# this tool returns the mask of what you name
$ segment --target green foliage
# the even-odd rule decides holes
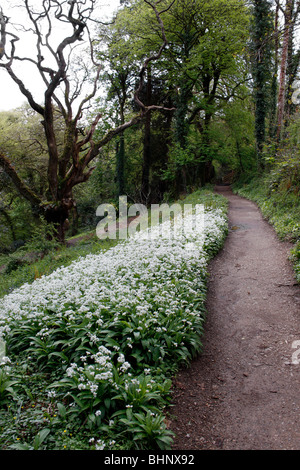
[[[15,385],[19,383],[18,382],[17,380],[11,380],[11,378],[10,374],[6,371],[4,367],[0,365],[0,408],[9,403],[10,403],[11,399],[15,397],[16,395]]]
[[[160,60],[151,64],[152,95],[151,103],[176,108],[175,113],[151,113],[150,181],[151,185],[151,195],[158,203],[165,191],[178,197],[182,177],[185,172],[186,189],[205,183],[205,162],[222,158],[220,146],[210,145],[209,127],[212,119],[223,125],[223,110],[229,103],[236,103],[236,96],[243,99],[247,93],[246,80],[248,76],[245,47],[248,37],[249,13],[241,0],[221,1],[198,0],[192,3],[185,0],[178,0],[162,16],[169,44]],[[101,27],[100,34],[106,41],[107,49],[104,53],[112,71],[107,75],[109,120],[121,122],[122,118],[121,107],[130,118],[133,103],[128,98],[131,92],[132,76],[136,75],[144,58],[160,48],[162,42],[161,31],[151,7],[142,1],[135,1],[120,10],[112,27]],[[124,189],[134,200],[139,200],[143,171],[143,124],[134,129],[128,129],[124,135],[126,152]],[[245,122],[241,105],[240,115],[236,114],[236,124],[229,129],[224,125],[224,138],[231,134],[232,144],[226,146],[226,159],[233,164],[230,154],[238,155],[246,169],[248,156],[253,152],[237,122]],[[115,149],[111,150],[109,166],[111,171],[98,187],[99,192],[110,181],[111,185],[109,199],[116,194],[116,184],[120,180],[115,160]],[[145,84],[139,97],[145,102]],[[162,2],[161,8],[169,6],[168,2]]]
[[[299,214],[299,198],[298,194],[288,190],[290,189],[280,191],[273,186],[275,182],[269,177],[264,178],[257,178],[247,185],[240,188],[236,185],[237,190],[239,194],[252,200],[258,204],[264,217],[267,218],[274,227],[280,239],[286,239],[295,242],[300,235]]]
[[[255,132],[260,166],[262,163],[261,156],[262,150],[266,135],[266,120],[268,112],[270,108],[271,91],[270,87],[272,74],[272,50],[273,44],[270,39],[274,31],[272,8],[270,0],[255,0],[253,10],[253,19],[251,27],[252,36],[251,47],[252,71],[254,82],[255,119]]]
[[[222,209],[223,213],[227,213],[228,207],[228,200],[224,197],[217,194],[213,192],[213,185],[208,185],[200,190],[198,190],[193,192],[184,198],[181,202],[185,204],[197,204],[197,201],[200,201],[201,205],[202,203],[206,209]]]
[[[31,235],[29,242],[27,242],[26,247],[26,252],[36,252],[41,253],[44,255],[48,254],[51,251],[55,250],[59,245],[55,237],[56,231],[54,224],[48,223],[46,221],[43,217],[40,217],[40,222],[34,226]]]
[[[0,113],[0,127],[1,131],[0,138],[0,149],[9,155],[21,177],[24,178],[31,187],[33,191],[39,194],[47,189],[47,161],[48,157],[46,144],[43,127],[39,116],[31,109],[29,105],[25,105],[15,110]],[[57,132],[57,137],[62,133]]]
[[[0,177],[0,202],[4,210],[6,215],[0,210],[0,229],[1,233],[0,242],[0,253],[7,253],[12,252],[27,241],[31,235],[31,231],[35,223],[35,218],[32,213],[30,206],[27,202],[16,196],[10,185],[5,183],[5,190],[1,192],[1,174]]]
[[[299,283],[300,283],[300,241],[298,241],[295,246],[291,251],[292,261],[294,262],[296,277]]]
[[[10,449],[15,450],[43,450],[46,449],[42,447],[43,442],[45,441],[48,436],[50,432],[50,429],[46,428],[44,428],[36,435],[32,443],[32,445],[26,444],[14,444],[10,446]]]
[[[167,168],[161,171],[161,175],[162,179],[169,181],[174,181],[176,177],[177,172],[181,170],[184,166],[191,165],[195,162],[195,155],[193,152],[191,147],[189,146],[182,148],[178,141],[171,149],[169,155],[169,159],[168,163]]]
[[[275,148],[272,142],[264,148],[264,158],[266,169],[263,175],[256,175],[249,181],[244,181],[240,180],[236,185],[236,189],[239,194],[255,201],[261,209],[262,213],[270,222],[274,227],[280,239],[297,243],[300,236],[300,155],[299,128],[300,121],[298,112],[293,119],[287,129],[287,135],[286,140],[282,142],[281,147],[275,153]]]
[[[160,415],[156,415],[149,410],[145,413],[133,413],[131,409],[126,410],[126,418],[121,418],[120,421],[126,428],[128,435],[132,434],[133,442],[137,442],[137,449],[154,449],[167,450],[171,448],[173,433],[169,430],[167,430],[164,421],[164,417]]]
[[[6,266],[5,270],[5,274],[9,274],[8,275],[20,268],[20,267],[28,265],[29,263],[23,256],[18,253],[17,254],[9,255],[9,260]]]

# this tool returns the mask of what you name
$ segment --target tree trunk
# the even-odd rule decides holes
[[[72,236],[73,236],[77,235],[78,231],[79,223],[79,216],[77,206],[75,203],[74,206],[71,212],[72,212]]]
[[[279,19],[279,2],[276,6],[275,19],[275,28],[274,33],[275,37],[274,41],[275,51],[273,75],[272,79],[271,88],[271,96],[270,113],[269,136],[272,139],[274,139],[276,135],[276,121],[277,105],[278,83],[277,74],[278,76],[278,72],[279,40],[279,33],[278,29]]]
[[[144,130],[143,153],[142,181],[141,184],[141,196],[143,202],[147,203],[150,196],[151,189],[150,186],[150,180],[151,158],[151,123],[152,113],[150,112],[145,116]],[[151,103],[152,97],[152,82],[151,69],[148,65],[147,74],[147,80],[146,103],[148,107]]]
[[[271,60],[272,54],[272,43],[269,38],[274,32],[274,27],[271,15],[271,6],[269,0],[254,0],[254,18],[252,34],[253,61],[252,68],[252,72],[254,83],[255,117],[255,134],[256,142],[257,164],[259,170],[263,170],[264,166],[263,153],[263,149],[266,138],[266,118],[270,109],[270,87],[273,69]]]
[[[61,205],[60,206],[47,208],[45,212],[45,218],[48,224],[53,224],[55,230],[55,234],[58,241],[63,244],[65,243],[65,239],[66,223],[68,220],[69,215],[70,207]]]
[[[119,140],[117,143],[116,158],[117,156],[117,197],[123,196],[125,193],[125,135],[123,130],[120,134]],[[118,95],[119,99],[120,113],[120,124],[124,126],[125,120],[125,105],[127,97],[127,93],[126,82],[127,77],[126,73],[120,73],[118,77],[120,81],[121,85],[121,89]]]
[[[295,45],[294,37],[295,27],[298,17],[300,10],[300,5],[299,1],[296,10],[295,8],[294,1],[293,3],[291,22],[289,40],[287,62],[286,94],[285,99],[285,127],[287,127],[289,123],[289,119],[296,110],[296,106],[292,99],[293,91],[294,93],[293,85],[297,77],[297,74],[300,62],[300,49],[296,52],[294,52],[294,43]]]
[[[125,139],[124,132],[121,132],[119,141],[117,144],[117,196],[119,197],[124,195],[125,193]]]
[[[243,174],[245,172],[242,160],[242,155],[241,151],[240,144],[237,138],[236,137],[236,142],[237,154],[239,159],[240,169]]]
[[[178,98],[177,108],[175,115],[175,138],[181,150],[185,150],[187,146],[187,139],[189,131],[189,123],[187,120],[188,108],[188,104],[192,95],[190,82],[187,77],[181,87],[180,94]],[[187,190],[187,171],[186,164],[181,164],[181,165],[177,173],[177,184],[179,191],[183,190],[186,194]]]
[[[287,63],[289,46],[289,42],[291,30],[291,25],[293,5],[293,0],[287,0],[286,4],[285,15],[285,20],[283,40],[282,49],[281,64],[280,69],[280,80],[279,87],[278,104],[277,127],[277,142],[279,142],[281,138],[282,131],[284,120],[285,101],[286,81]]]

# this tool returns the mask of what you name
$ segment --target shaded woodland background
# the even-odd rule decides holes
[[[249,183],[263,185],[266,198],[276,197],[293,208],[295,221],[299,213],[300,163],[299,1],[291,0],[254,1],[230,0],[121,1],[119,10],[111,22],[103,22],[96,1],[45,1],[41,7],[33,7],[25,0],[23,4],[29,26],[16,26],[17,21],[0,9],[1,41],[0,66],[19,87],[24,96],[24,106],[0,113],[0,251],[4,254],[12,253],[19,247],[44,238],[46,247],[52,236],[61,243],[68,237],[97,228],[96,207],[103,202],[118,203],[119,195],[127,195],[130,202],[154,203],[172,201],[201,187],[217,183],[233,183],[240,188]],[[14,65],[26,60],[39,74],[45,85],[45,101],[39,104],[34,98],[34,85],[25,83],[15,71]],[[35,37],[35,49],[29,57],[19,57],[18,47],[23,33]],[[68,34],[54,47],[51,42],[61,21],[69,27]],[[293,224],[292,238],[298,239],[300,230],[298,222]]]

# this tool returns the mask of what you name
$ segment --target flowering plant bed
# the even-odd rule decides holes
[[[90,255],[20,288],[0,300],[0,336],[7,349],[0,370],[0,413],[5,422],[10,418],[14,426],[2,427],[2,448],[33,449],[136,449],[171,448],[172,434],[166,427],[163,411],[170,399],[171,380],[179,366],[190,361],[200,350],[205,312],[207,266],[210,259],[221,248],[227,233],[226,207],[220,197],[219,208],[206,208],[202,223],[196,223],[195,214],[191,213],[184,218],[184,229],[180,233],[172,234],[172,224],[161,224],[146,231],[140,232],[102,253]]]

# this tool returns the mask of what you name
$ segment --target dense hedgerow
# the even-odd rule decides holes
[[[19,413],[15,420],[15,434],[2,435],[3,447],[23,449],[40,448],[46,449],[69,448],[123,449],[134,448],[169,448],[173,439],[164,422],[163,409],[170,398],[171,377],[180,364],[187,362],[200,350],[205,312],[206,277],[208,261],[221,247],[227,232],[227,219],[223,209],[210,209],[205,212],[203,223],[196,222],[194,214],[184,218],[184,231],[172,236],[171,224],[163,224],[139,233],[103,253],[88,256],[18,289],[0,300],[0,335],[7,349],[0,371],[0,409],[2,414],[18,407]],[[37,399],[31,389],[37,376],[41,377]],[[28,418],[30,405],[34,407],[37,414],[35,424]],[[81,429],[81,440],[73,438],[77,429]]]

